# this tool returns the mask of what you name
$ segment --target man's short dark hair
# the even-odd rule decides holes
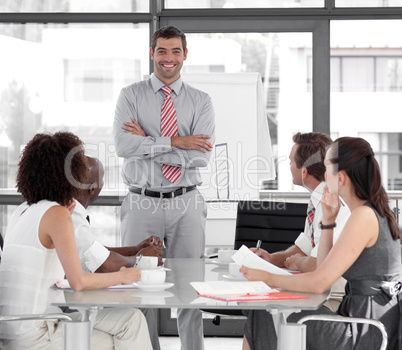
[[[295,155],[295,161],[297,168],[301,169],[302,167],[306,168],[309,174],[319,181],[325,181],[325,169],[324,162],[326,151],[332,143],[332,139],[326,134],[319,132],[301,133],[299,132],[293,136],[294,143],[298,145]]]
[[[151,47],[154,52],[157,43],[157,39],[161,38],[168,39],[179,37],[180,37],[182,42],[183,52],[185,52],[187,47],[187,43],[185,34],[179,29],[177,27],[171,26],[166,26],[159,29],[153,34],[151,42]]]
[[[42,200],[54,201],[62,205],[68,205],[79,193],[79,186],[85,183],[89,173],[88,163],[84,154],[84,149],[82,141],[74,134],[67,132],[58,132],[54,134],[36,134],[33,139],[29,141],[22,153],[19,164],[17,174],[17,188],[29,205],[36,203]]]

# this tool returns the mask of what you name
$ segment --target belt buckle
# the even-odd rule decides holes
[[[168,199],[176,197],[175,196],[174,191],[170,192],[160,192],[160,197],[161,199],[168,198]]]

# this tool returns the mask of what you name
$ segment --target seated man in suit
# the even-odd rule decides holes
[[[313,132],[309,133],[298,133],[293,136],[293,140],[294,144],[289,155],[290,163],[290,170],[292,174],[294,184],[301,186],[308,190],[311,194],[310,200],[307,211],[307,216],[304,230],[295,241],[294,245],[283,251],[279,251],[271,254],[262,249],[251,248],[255,253],[265,260],[279,267],[285,267],[291,270],[305,272],[314,271],[317,267],[317,254],[319,241],[321,233],[320,224],[322,216],[321,198],[325,184],[325,180],[324,176],[325,172],[324,160],[327,148],[332,144],[332,140],[328,135],[318,132]],[[350,214],[349,208],[345,205],[342,205],[336,220],[337,225],[334,231],[334,240],[336,240],[340,233]],[[333,287],[332,291],[340,293],[344,292],[344,282],[342,278]],[[335,310],[339,305],[339,301],[331,299],[326,304],[330,309]]]
[[[87,157],[88,162],[90,169],[90,176],[89,183],[80,191],[80,195],[75,198],[76,205],[71,217],[73,222],[76,244],[82,267],[85,272],[104,272],[102,273],[117,271],[122,267],[131,267],[135,265],[136,259],[140,254],[146,256],[158,256],[160,266],[162,263],[163,247],[162,243],[158,237],[154,236],[147,238],[136,246],[122,247],[106,247],[97,241],[95,235],[91,232],[90,219],[86,209],[89,205],[95,201],[103,187],[104,168],[102,164],[98,159]],[[141,309],[147,319],[153,349],[160,349],[154,311],[153,309]]]
[[[122,266],[131,267],[135,265],[137,255],[158,256],[160,266],[162,263],[163,246],[158,237],[151,237],[143,241],[136,246],[126,247],[117,247],[113,248],[104,246],[97,241],[90,228],[90,219],[86,209],[90,204],[96,200],[103,186],[104,169],[102,164],[98,159],[87,157],[90,168],[90,180],[87,188],[81,190],[79,197],[76,198],[76,206],[72,216],[74,227],[77,248],[82,266],[84,271],[91,272],[107,272],[118,271]]]

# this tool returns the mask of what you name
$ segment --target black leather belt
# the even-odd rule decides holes
[[[160,192],[148,190],[146,189],[144,190],[140,188],[130,188],[129,191],[133,193],[141,194],[147,196],[161,198],[173,198],[181,195],[196,189],[196,188],[195,184],[194,186],[184,187],[178,189],[174,191],[168,192]]]

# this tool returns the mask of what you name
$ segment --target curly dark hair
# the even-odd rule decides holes
[[[54,201],[64,206],[69,204],[79,193],[80,189],[80,185],[84,184],[89,175],[89,169],[82,141],[75,135],[69,132],[58,132],[54,134],[36,134],[32,140],[27,144],[21,155],[17,173],[17,188],[29,205],[36,203],[42,200]]]

